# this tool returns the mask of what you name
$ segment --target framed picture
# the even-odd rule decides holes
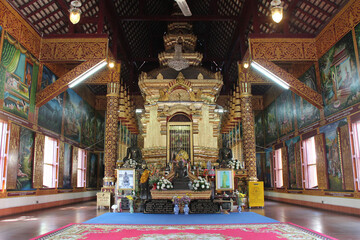
[[[216,169],[216,190],[221,190],[219,191],[226,190],[234,190],[234,173],[232,169]]]
[[[118,190],[135,190],[135,169],[117,169],[117,184]]]

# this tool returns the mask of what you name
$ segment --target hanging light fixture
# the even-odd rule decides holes
[[[283,7],[281,5],[281,0],[272,0],[271,5],[271,11],[272,19],[277,23],[278,23],[282,20],[283,16]]]
[[[70,3],[71,6],[70,11],[70,17],[69,15],[70,20],[73,24],[77,24],[80,20],[81,14],[80,6],[81,8],[81,2],[77,0],[75,0]]]
[[[177,43],[176,45],[175,43],[175,53],[173,58],[169,60],[168,61],[168,66],[171,68],[175,69],[176,71],[180,71],[184,69],[189,67],[189,62],[184,57],[183,59],[182,52],[182,45]]]

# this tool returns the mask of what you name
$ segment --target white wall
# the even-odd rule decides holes
[[[4,209],[9,208],[18,207],[36,204],[46,203],[67,200],[96,196],[97,191],[85,191],[87,192],[65,193],[61,193],[48,195],[34,196],[13,197],[9,197],[0,199],[0,209]]]
[[[321,196],[317,196],[300,194],[282,193],[270,191],[265,191],[264,195],[267,196],[279,198],[303,201],[333,205],[347,207],[356,208],[360,209],[360,199],[356,199],[343,197]]]

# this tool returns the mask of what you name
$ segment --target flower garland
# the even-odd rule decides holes
[[[208,190],[210,189],[210,185],[205,178],[203,178],[199,176],[198,179],[193,181],[192,186],[193,191],[203,191]]]
[[[157,182],[156,186],[157,190],[163,190],[172,189],[173,187],[172,183],[168,180],[163,177]]]

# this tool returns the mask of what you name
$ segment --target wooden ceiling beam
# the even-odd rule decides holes
[[[19,10],[22,10],[26,8],[27,7],[28,7],[38,1],[36,0],[32,0],[28,2],[21,6],[19,6]]]
[[[170,16],[166,15],[158,16],[141,16],[135,15],[137,16],[119,16],[116,18],[120,21],[156,21],[177,22],[184,22],[205,21],[241,21],[242,19],[238,17],[234,16],[216,15],[196,15],[198,16],[193,15],[188,17],[182,16]]]

